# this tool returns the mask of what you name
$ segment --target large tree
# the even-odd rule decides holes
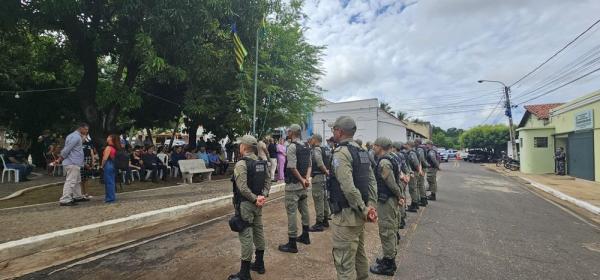
[[[502,150],[506,149],[509,138],[509,131],[508,126],[500,124],[496,125],[483,125],[474,127],[464,132],[460,137],[461,145],[466,148],[477,148],[484,149],[491,152],[498,153]]]

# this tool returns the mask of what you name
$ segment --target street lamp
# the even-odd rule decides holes
[[[505,114],[508,117],[509,121],[509,132],[511,143],[512,149],[513,159],[518,159],[517,156],[518,156],[516,146],[515,138],[515,134],[513,126],[512,111],[512,105],[511,107],[509,92],[510,94],[510,87],[508,86],[504,83],[500,81],[492,80],[478,80],[478,83],[490,82],[491,83],[498,83],[502,85],[504,90],[505,98],[506,99],[505,106],[506,109]]]
[[[323,125],[323,132],[322,137],[325,138],[325,130],[326,120],[324,119],[322,119]]]

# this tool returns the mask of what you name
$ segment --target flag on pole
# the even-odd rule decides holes
[[[243,71],[243,66],[244,60],[245,58],[248,54],[241,41],[237,33],[236,25],[235,22],[232,26],[232,39],[234,44],[234,48],[235,58],[237,65],[239,71]]]

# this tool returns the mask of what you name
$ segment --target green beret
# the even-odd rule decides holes
[[[256,146],[257,144],[257,139],[254,137],[250,135],[245,135],[241,137],[240,137],[237,139],[240,144],[251,145]]]
[[[375,140],[374,145],[377,145],[385,149],[387,149],[391,147],[392,146],[392,142],[389,138],[385,137],[380,137]]]
[[[398,141],[396,141],[392,143],[392,146],[397,149],[399,150],[402,149],[402,148],[404,144],[405,143]]]
[[[337,118],[333,126],[335,128],[339,128],[343,130],[343,131],[354,132],[356,131],[356,124],[354,120],[351,117],[347,116],[342,116]]]
[[[301,126],[297,124],[292,124],[288,129],[289,131],[296,132],[300,132],[301,130]]]

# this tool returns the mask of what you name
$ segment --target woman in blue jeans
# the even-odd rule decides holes
[[[103,152],[102,163],[104,179],[105,187],[105,203],[113,203],[116,199],[115,195],[116,187],[115,183],[116,175],[116,170],[114,164],[114,159],[116,155],[117,149],[120,148],[120,141],[118,135],[109,135],[107,138],[107,145]]]

